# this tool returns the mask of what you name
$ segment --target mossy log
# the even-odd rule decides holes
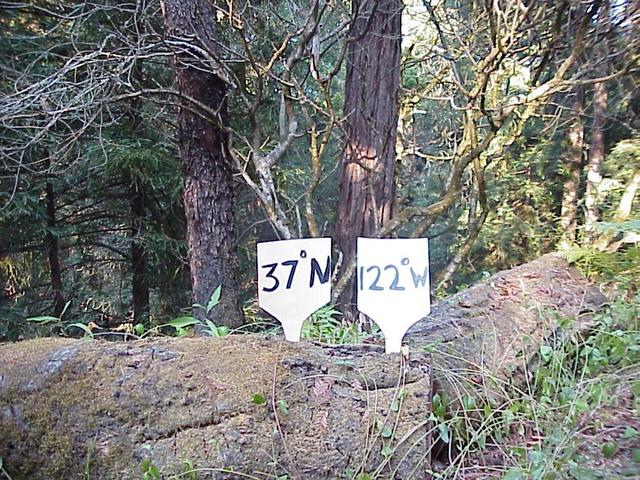
[[[432,367],[439,386],[454,397],[464,390],[500,388],[503,382],[524,369],[543,341],[558,333],[559,317],[573,319],[573,328],[589,324],[582,314],[605,302],[605,297],[557,256],[547,255],[533,262],[496,275],[434,306],[431,315],[411,328],[404,341],[410,346],[408,358],[400,354],[385,355],[381,344],[336,347],[304,342],[292,344],[275,337],[249,335],[221,338],[167,338],[123,343],[64,339],[42,339],[0,346],[0,457],[12,479],[104,478],[154,478],[156,468],[163,478],[270,479],[307,479],[356,478],[361,472],[378,479],[429,479],[432,383]]]
[[[364,472],[384,478],[413,479],[427,478],[430,439],[427,415],[431,399],[430,360],[425,352],[406,360],[399,354],[387,356],[380,346],[327,347],[306,343],[292,344],[275,337],[248,335],[223,338],[169,338],[123,343],[53,339],[36,340],[0,347],[0,456],[13,479],[136,478],[159,471],[162,478],[271,479],[319,479],[342,478]]]
[[[496,274],[481,282],[434,305],[429,316],[412,327],[405,338],[414,350],[427,350],[433,353],[434,388],[445,392],[451,401],[468,394],[475,396],[480,393],[486,397],[497,397],[504,393],[505,384],[525,383],[525,375],[531,376],[542,343],[553,344],[574,333],[582,334],[593,326],[593,313],[608,300],[597,286],[590,282],[577,270],[566,263],[559,254],[547,254],[533,261]]]

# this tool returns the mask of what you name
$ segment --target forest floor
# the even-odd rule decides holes
[[[537,480],[570,479],[581,480],[640,479],[640,296],[632,299],[617,299],[594,318],[596,322],[590,331],[566,340],[558,345],[542,345],[541,350],[541,365],[530,375],[530,383],[518,392],[513,392],[496,407],[486,407],[478,416],[479,407],[471,415],[461,411],[458,418],[449,419],[450,425],[462,430],[467,444],[447,453],[436,462],[435,478],[473,480],[496,478],[507,480]]]
[[[640,424],[637,395],[633,395],[631,384],[622,381],[614,393],[615,400],[578,415],[576,422],[560,422],[545,435],[533,425],[524,432],[513,432],[499,443],[488,444],[483,451],[472,452],[459,470],[458,478],[462,480],[473,480],[500,478],[508,480],[523,479],[574,479],[578,480],[613,479],[640,479]],[[516,445],[526,445],[526,460],[512,454],[519,449]],[[443,473],[442,478],[448,478],[449,473]]]

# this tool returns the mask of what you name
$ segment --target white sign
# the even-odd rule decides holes
[[[302,324],[307,317],[331,300],[331,238],[318,238],[316,239],[300,239],[257,243],[258,281],[258,298],[259,306],[279,320],[283,326],[286,340],[299,342]]]
[[[359,310],[373,320],[381,329],[385,337],[386,353],[400,352],[403,337],[410,326],[430,313],[430,293],[429,270],[428,239],[381,239],[357,238],[357,278],[358,290],[357,305]]]

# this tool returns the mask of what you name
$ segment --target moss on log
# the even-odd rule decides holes
[[[221,338],[166,338],[124,343],[62,339],[42,339],[0,346],[0,457],[13,479],[94,478],[139,478],[158,469],[162,478],[270,479],[310,479],[349,478],[365,472],[373,478],[418,479],[429,478],[432,382],[431,368],[439,386],[453,398],[466,392],[498,393],[512,376],[524,373],[541,344],[561,333],[560,325],[573,330],[589,327],[587,314],[606,300],[599,290],[555,255],[547,255],[535,261],[498,274],[434,306],[431,315],[411,328],[405,340],[411,347],[408,359],[399,354],[385,355],[382,344],[334,347],[306,342],[292,344],[275,337],[248,335]]]
[[[406,362],[399,354],[386,357],[378,346],[326,347],[305,343],[291,344],[278,339],[253,335],[212,339],[206,338],[160,339],[122,343],[53,339],[35,340],[1,347],[0,414],[0,455],[13,479],[62,478],[140,478],[143,469],[157,468],[164,478],[193,471],[201,478],[232,479],[302,478],[309,479],[344,478],[357,472],[378,473],[384,478],[426,478],[430,440],[427,416],[432,393],[428,354],[418,354]]]

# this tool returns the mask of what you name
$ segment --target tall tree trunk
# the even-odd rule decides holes
[[[63,314],[65,302],[64,297],[61,268],[59,256],[59,252],[58,239],[55,230],[57,225],[56,216],[56,200],[54,188],[51,181],[47,180],[45,188],[46,215],[47,221],[47,232],[44,239],[49,263],[53,300],[53,306],[54,316],[59,317]],[[50,170],[50,162],[47,158],[46,163],[47,170]]]
[[[562,229],[561,246],[566,247],[576,242],[578,205],[582,164],[582,155],[584,142],[583,107],[583,89],[579,85],[575,88],[572,106],[572,122],[567,132],[567,148],[564,166],[564,175],[562,205],[560,216],[560,224]]]
[[[132,297],[134,322],[138,323],[147,321],[149,314],[149,284],[146,270],[147,266],[146,254],[144,246],[141,241],[142,225],[145,210],[144,201],[145,192],[143,183],[136,177],[132,182],[130,189],[130,206],[132,218],[131,221],[131,255],[132,277]]]
[[[215,15],[208,0],[164,0],[163,7],[168,36],[181,39],[190,38],[190,43],[197,44],[193,51],[185,51],[185,42],[181,41],[175,54],[176,72],[181,93],[206,107],[207,113],[184,97],[179,114],[179,138],[183,177],[183,194],[187,227],[187,236],[193,296],[195,303],[207,305],[212,293],[219,285],[223,287],[221,301],[208,317],[221,324],[236,328],[244,322],[238,299],[239,284],[233,197],[233,181],[231,168],[226,151],[228,136],[224,128],[227,120],[226,87],[224,81],[212,71],[213,65],[200,54],[202,47],[209,52],[215,52],[214,37]],[[203,309],[196,309],[196,315],[201,319],[205,317]]]
[[[150,313],[149,292],[149,283],[147,253],[142,239],[145,210],[146,195],[144,182],[139,172],[130,171],[129,205],[131,214],[131,260],[132,282],[132,298],[133,316],[135,324],[148,322]],[[141,103],[140,98],[133,98],[128,113],[131,124],[133,136],[143,138],[145,135],[143,118],[140,113]],[[132,69],[132,76],[138,84],[143,84],[142,60],[137,60]],[[144,29],[143,25],[136,28]]]
[[[45,236],[45,240],[50,270],[52,290],[53,290],[53,304],[54,316],[59,317],[62,315],[65,303],[63,289],[61,269],[59,257],[59,250],[57,236],[54,232],[56,225],[55,191],[51,182],[47,180],[46,187],[46,198],[47,232]]]
[[[593,85],[593,102],[592,122],[585,194],[585,218],[584,222],[585,240],[587,244],[595,244],[597,237],[595,226],[601,217],[599,208],[600,198],[600,188],[602,181],[601,171],[605,152],[605,134],[604,130],[605,120],[608,104],[608,95],[605,82],[598,82]],[[610,48],[608,44],[608,33],[611,27],[609,23],[610,7],[609,2],[604,2],[603,8],[597,18],[596,31],[600,38],[599,43],[594,54],[594,60],[600,64],[595,67],[596,76],[605,76],[608,72],[607,65]]]
[[[336,247],[342,252],[345,269],[355,258],[356,236],[374,236],[377,230],[392,218],[394,211],[395,187],[395,148],[398,114],[398,92],[400,81],[401,35],[402,2],[398,0],[353,0],[352,7],[354,18],[348,47],[344,110],[345,120],[345,139],[339,183],[339,207],[336,225]],[[355,300],[355,282],[344,290],[341,300],[344,311],[352,310]]]
[[[599,203],[599,195],[598,191],[602,180],[601,170],[604,157],[605,147],[604,125],[608,101],[606,86],[604,82],[599,82],[594,84],[593,101],[593,117],[588,164],[586,189],[585,196],[585,228],[586,240],[591,244],[595,239],[595,224],[600,220]]]

